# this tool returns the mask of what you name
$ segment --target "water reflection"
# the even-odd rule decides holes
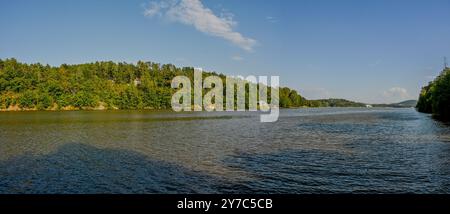
[[[254,113],[206,113],[202,112],[182,113],[142,111],[66,112],[0,112],[0,193],[26,192],[39,193],[186,193],[243,193],[266,192],[290,193],[384,192],[449,193],[450,177],[450,130],[447,126],[411,109],[318,108],[282,110],[279,121],[275,123],[259,123],[259,115]]]
[[[0,192],[7,193],[131,193],[208,193],[217,191],[216,184],[221,183],[215,178],[200,172],[191,171],[181,166],[151,159],[141,154],[131,151],[108,149],[99,149],[85,144],[66,144],[57,149],[57,151],[46,155],[38,156],[29,154],[15,157],[0,164],[0,170],[2,177],[0,181]]]

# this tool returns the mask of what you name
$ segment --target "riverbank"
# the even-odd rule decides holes
[[[90,110],[100,111],[105,110],[118,110],[118,108],[106,108],[105,106],[91,107],[83,107],[67,106],[59,108],[58,106],[54,105],[53,107],[45,109],[39,109],[35,107],[31,108],[21,108],[20,106],[16,105],[12,106],[7,107],[9,108],[4,109],[0,109],[0,112],[17,111],[71,111]]]

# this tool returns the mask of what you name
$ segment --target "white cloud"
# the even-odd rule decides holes
[[[411,99],[411,97],[408,92],[405,88],[397,87],[393,87],[383,92],[383,96],[385,97],[388,102],[394,102],[403,101],[407,99]]]
[[[233,29],[237,24],[232,14],[228,12],[223,12],[218,16],[214,14],[212,10],[204,6],[200,0],[162,0],[152,2],[147,6],[144,12],[144,16],[152,17],[156,16],[195,27],[198,30],[206,34],[222,38],[230,42],[247,51],[252,51],[257,42],[257,41],[251,38],[245,37],[240,33],[235,31]]]
[[[162,16],[161,11],[169,6],[169,4],[168,3],[163,1],[164,2],[150,2],[148,6],[145,10],[144,12],[144,16],[150,16],[148,17],[158,16]]]
[[[240,61],[244,60],[244,58],[238,55],[235,55],[230,58],[235,61]]]
[[[268,16],[267,15],[266,20],[271,23],[275,23],[279,21],[274,17],[270,16]]]

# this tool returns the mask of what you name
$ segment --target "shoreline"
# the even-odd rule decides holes
[[[50,109],[15,109],[17,108],[9,109],[0,109],[0,112],[59,112],[82,111],[152,111],[159,112],[157,111],[175,112],[170,108],[166,109],[166,108],[155,109],[157,108],[132,109],[128,109],[110,108],[95,108],[89,107],[91,108],[72,108]],[[331,108],[347,108],[370,109],[388,109],[386,108],[395,109],[401,109],[416,108],[414,107],[369,107],[371,108],[365,107],[360,107],[350,106],[346,107],[344,106],[335,107],[329,106],[327,107],[321,106],[319,107],[294,107],[284,108],[280,107],[279,109],[308,109]],[[193,112],[195,111],[190,111]]]

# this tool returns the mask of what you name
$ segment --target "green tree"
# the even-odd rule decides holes
[[[446,120],[450,119],[450,68],[445,68],[441,73],[434,81],[430,82],[427,86],[423,87],[421,93],[420,93],[418,102],[416,107],[418,111],[426,113],[431,113],[441,118]]]
[[[25,91],[19,98],[18,103],[21,108],[34,108],[37,102],[37,100],[36,95],[34,91]]]

